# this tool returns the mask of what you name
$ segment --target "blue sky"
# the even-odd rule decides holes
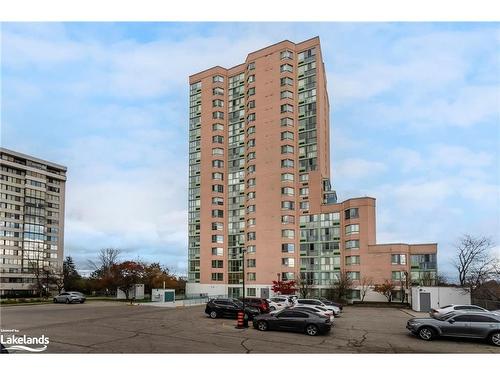
[[[123,248],[125,257],[161,262],[180,272],[185,272],[187,248],[187,194],[188,76],[214,65],[231,66],[242,62],[248,53],[284,39],[298,42],[317,35],[321,38],[331,103],[331,143],[333,184],[341,200],[360,195],[377,197],[377,242],[439,242],[439,268],[452,276],[449,262],[455,240],[463,233],[491,236],[499,245],[500,221],[500,93],[500,30],[498,24],[450,23],[51,23],[39,24],[3,23],[1,31],[1,142],[2,146],[30,154],[68,166],[65,253],[75,258],[82,269],[101,247]]]

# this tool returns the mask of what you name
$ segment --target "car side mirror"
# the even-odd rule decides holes
[[[454,318],[450,319],[447,321],[451,324],[452,324],[456,321],[453,319]]]

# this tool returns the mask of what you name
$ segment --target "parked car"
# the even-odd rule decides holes
[[[343,308],[343,304],[330,300],[326,299],[327,298],[320,297],[319,300],[325,304],[328,305],[337,306],[342,312]]]
[[[307,311],[319,314],[320,315],[330,319],[330,320],[333,324],[334,319],[334,315],[332,311],[327,309],[320,306],[297,305],[290,308],[291,309],[302,311]]]
[[[63,302],[67,304],[75,302],[84,303],[86,299],[85,295],[79,292],[63,292],[58,295],[52,298],[54,303],[58,303]]]
[[[270,310],[272,311],[281,310],[281,309],[289,307],[291,304],[288,299],[287,297],[273,297],[268,300],[270,306]]]
[[[295,304],[294,303],[298,298],[298,296],[296,295],[279,295],[275,297],[287,298],[289,304],[291,305]]]
[[[303,332],[311,336],[330,331],[331,327],[330,319],[315,313],[293,308],[285,309],[273,314],[265,314],[256,316],[253,320],[253,327],[261,331],[272,330],[294,331],[297,332]]]
[[[247,297],[244,299],[245,305],[246,305],[254,307],[258,309],[259,309],[260,313],[268,313],[270,310],[269,302],[265,299],[263,298]],[[243,298],[239,298],[239,300],[243,302]]]
[[[437,318],[450,312],[455,311],[470,311],[489,312],[489,311],[481,307],[474,305],[457,305],[451,304],[438,309],[431,309],[429,313],[430,316],[433,317]]]
[[[220,317],[232,318],[236,318],[239,311],[243,311],[243,306],[242,302],[236,299],[220,299],[213,299],[207,302],[205,312],[207,314],[213,319]],[[250,320],[255,316],[259,315],[260,313],[259,309],[251,306],[245,306],[245,317]]]
[[[500,316],[489,312],[463,311],[453,311],[436,318],[415,318],[408,320],[406,328],[423,340],[429,341],[437,337],[444,336],[453,337],[474,338],[487,339],[492,345],[500,346]]]
[[[324,303],[317,299],[298,299],[295,301],[295,305],[305,305],[320,306],[332,311],[333,312],[335,316],[339,316],[340,312],[340,310],[337,306],[329,305],[324,304]]]

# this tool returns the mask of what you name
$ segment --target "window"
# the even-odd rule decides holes
[[[247,235],[247,239],[248,241],[255,240],[256,240],[256,232],[248,232]]]
[[[256,267],[256,259],[247,259],[247,267]]]
[[[223,223],[221,222],[212,222],[212,230],[223,230]]]
[[[291,91],[285,90],[286,91],[281,91],[280,96],[281,99],[293,99],[293,93]]]
[[[295,276],[293,272],[282,272],[281,274],[281,278],[283,281],[294,280],[295,278]],[[297,312],[292,312],[292,314],[300,314],[300,316],[306,316],[305,314]]]
[[[211,276],[212,281],[223,281],[223,273],[212,273]]]
[[[213,192],[222,193],[224,192],[224,186],[219,184],[216,184],[212,185],[212,190]]]
[[[283,230],[282,231],[282,238],[293,239],[295,238],[295,231],[292,229],[285,229]]]
[[[255,178],[251,178],[247,180],[247,187],[251,187],[255,186],[256,182],[256,179]]]
[[[292,86],[293,84],[293,79],[289,77],[282,77],[280,80],[280,85],[283,86]]]
[[[307,201],[303,201],[301,202],[300,202],[299,206],[301,210],[309,210],[309,202]]]
[[[347,276],[351,279],[349,280],[360,280],[360,272],[358,271],[354,271],[350,272],[347,272]]]
[[[288,187],[282,187],[281,190],[281,194],[287,196],[293,196],[294,194],[294,188]]]
[[[280,59],[293,59],[293,52],[288,50],[287,50],[280,52]]]
[[[287,117],[280,119],[281,126],[289,126],[293,127],[294,122],[292,118],[288,117]]]
[[[292,140],[294,139],[294,135],[293,132],[287,131],[283,131],[285,132],[281,132],[281,140]]]
[[[224,149],[220,148],[213,148],[212,151],[212,155],[223,155],[224,153]]]
[[[220,75],[215,75],[217,76],[213,76],[213,83],[224,82],[224,77]]]
[[[247,116],[247,121],[248,123],[251,122],[255,121],[256,117],[256,114],[254,113],[252,113]]]
[[[212,137],[212,142],[215,143],[223,144],[224,142],[224,137],[219,135],[217,135]]]
[[[255,87],[251,87],[253,88],[249,88],[247,91],[247,96],[251,96],[255,95]]]
[[[256,295],[256,288],[247,288],[247,296],[251,297],[255,297]]]
[[[281,209],[284,210],[294,210],[294,202],[292,201],[282,201],[281,204]]]
[[[295,265],[295,259],[293,258],[282,258],[282,266],[289,267],[294,267]]]
[[[221,243],[225,242],[223,240],[223,235],[212,235],[212,243]]]
[[[285,243],[287,244],[282,244],[282,252],[285,253],[294,253],[295,245],[291,243]]]
[[[289,64],[282,64],[280,67],[280,72],[293,72],[293,66]]]
[[[247,155],[247,161],[248,161],[252,160],[256,158],[256,153],[252,151],[253,152],[249,152]]]
[[[224,166],[224,161],[222,160],[220,160],[216,159],[218,160],[213,160],[212,163],[212,167],[217,168],[223,168]]]
[[[309,194],[309,188],[307,187],[302,187],[304,188],[300,188],[299,192],[300,196],[308,196]]]
[[[345,228],[345,234],[348,235],[355,234],[359,233],[359,224],[350,224],[352,225],[347,225]]]
[[[347,240],[349,241],[345,241],[345,248],[346,250],[351,249],[359,249],[359,240]]]
[[[404,271],[392,271],[392,280],[400,281],[404,281],[406,279]]]
[[[248,200],[255,199],[256,195],[256,192],[250,192],[248,193],[247,194],[247,198]]]
[[[249,75],[247,79],[248,84],[249,83],[251,83],[255,82],[255,75]]]
[[[359,218],[359,213],[358,208],[352,208],[345,210],[345,218],[346,220],[355,218]]]
[[[345,260],[346,265],[359,265],[360,263],[360,256],[356,256],[358,255],[354,256],[346,256],[345,258],[346,262]]]
[[[293,112],[293,106],[289,104],[284,104],[280,106],[281,110],[281,113]]]
[[[247,143],[247,148],[255,147],[256,142],[255,139],[250,139]]]
[[[284,145],[282,146],[281,147],[281,154],[293,154],[294,152],[294,147],[290,145]]]
[[[213,91],[213,95],[224,95],[224,89],[220,87],[216,87],[211,91]]]
[[[294,166],[294,160],[290,159],[285,159],[281,160],[281,167],[284,168],[293,168]]]
[[[247,128],[247,133],[248,135],[256,133],[255,132],[255,126],[251,126]]]
[[[281,176],[281,181],[294,181],[294,174],[290,173],[282,173]]]
[[[255,100],[252,100],[247,103],[247,107],[248,109],[252,109],[255,108]]]
[[[224,119],[224,113],[220,111],[217,111],[213,112],[213,119]]]
[[[223,198],[219,197],[213,197],[212,200],[212,204],[217,205],[223,205],[224,203],[224,202]]]
[[[254,245],[250,245],[248,246],[247,247],[247,253],[255,253],[256,251],[256,246]]]
[[[247,70],[254,70],[255,68],[255,62],[252,62],[247,65]]]
[[[212,125],[212,130],[215,131],[223,131],[224,129],[224,125],[219,123],[216,123]]]
[[[247,280],[250,281],[255,281],[256,279],[256,273],[254,272],[251,272],[247,273]]]
[[[251,205],[247,206],[246,212],[249,213],[254,213],[256,210],[256,206],[254,205]]]
[[[217,256],[223,256],[223,248],[221,247],[212,247],[212,255]]]
[[[281,223],[284,224],[293,224],[295,223],[295,219],[293,215],[285,215],[281,216]]]
[[[256,169],[256,165],[249,165],[247,168],[247,173],[250,174],[255,173]]]
[[[223,268],[223,260],[212,260],[212,268]]]
[[[223,218],[224,216],[223,217],[224,211],[222,210],[220,210],[216,209],[218,210],[212,210],[212,217],[215,218]]]
[[[406,255],[404,254],[392,254],[391,257],[391,264],[396,265],[406,265]]]
[[[223,100],[217,99],[215,100],[213,100],[213,107],[222,107],[220,108],[224,107],[224,103]]]
[[[315,56],[316,53],[315,48],[311,48],[298,54],[298,61],[301,62],[314,56]]]

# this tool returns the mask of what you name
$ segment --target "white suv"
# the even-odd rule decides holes
[[[339,316],[340,314],[340,309],[336,306],[331,305],[327,305],[320,301],[321,300],[313,299],[297,299],[295,302],[295,306],[301,306],[299,305],[306,306],[317,306],[325,308],[333,312],[335,316]]]
[[[272,311],[281,310],[281,309],[289,307],[290,305],[288,298],[284,297],[273,297],[269,299],[268,298],[269,306],[270,310]]]

